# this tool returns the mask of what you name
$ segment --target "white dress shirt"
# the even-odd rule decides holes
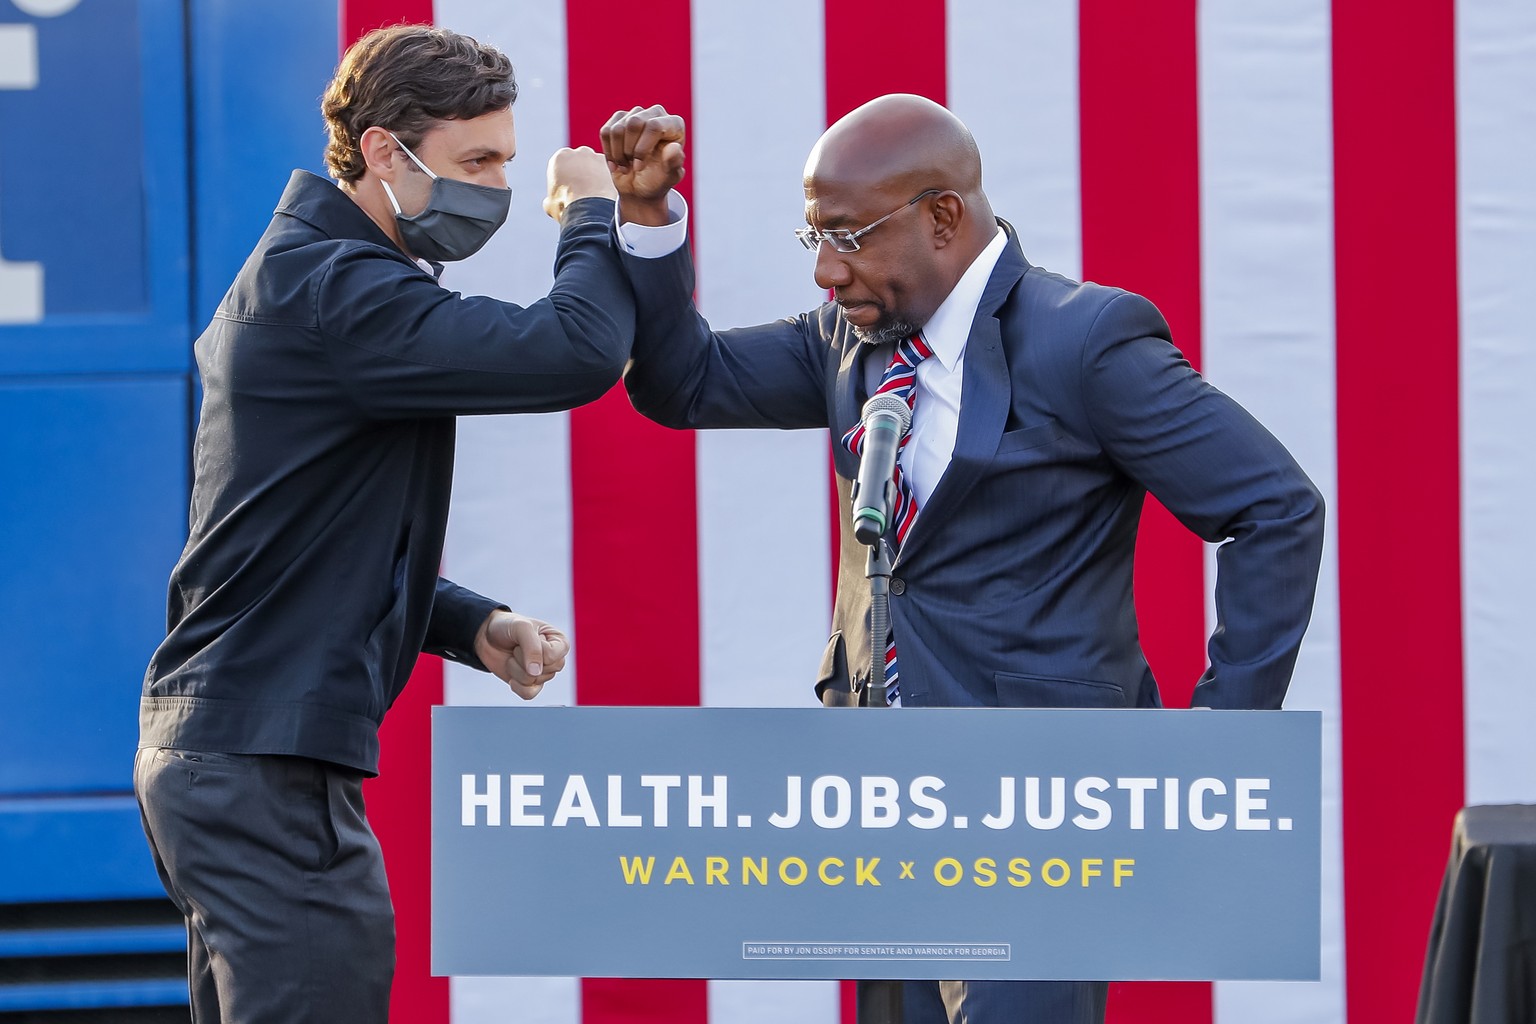
[[[995,236],[978,255],[920,332],[934,353],[917,365],[913,418],[909,440],[900,457],[902,470],[917,500],[919,517],[951,460],[954,449],[960,409],[965,351],[970,330],[986,285],[1005,246],[1007,234],[1000,226]],[[873,360],[866,361],[867,384],[872,393],[886,367]]]

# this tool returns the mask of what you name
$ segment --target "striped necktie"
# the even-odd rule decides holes
[[[904,400],[911,410],[915,405],[916,366],[933,351],[919,334],[899,342],[874,394],[892,394]],[[917,515],[917,500],[901,467],[900,456],[910,438],[910,429],[900,440],[894,478],[896,485],[896,500],[892,518],[895,535],[894,547],[898,552]],[[887,700],[893,704],[899,696],[896,644],[893,635],[887,637],[884,660]],[[843,445],[856,455],[861,455],[865,431],[861,422],[843,436]]]

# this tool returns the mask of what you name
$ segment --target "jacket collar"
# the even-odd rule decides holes
[[[329,180],[302,169],[295,169],[292,174],[274,213],[296,217],[331,239],[355,239],[381,246],[408,262],[413,262],[342,189]]]

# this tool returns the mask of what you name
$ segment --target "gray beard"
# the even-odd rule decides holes
[[[855,336],[866,346],[876,347],[887,344],[894,344],[912,337],[920,332],[921,327],[902,317],[894,317],[880,321],[870,328],[852,327]]]

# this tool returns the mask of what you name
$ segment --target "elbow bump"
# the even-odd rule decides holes
[[[611,320],[604,319],[600,322],[576,324],[566,329],[566,347],[579,369],[608,377],[608,387],[620,379],[629,360],[633,341],[633,328],[626,329]]]
[[[638,413],[647,419],[661,426],[671,429],[679,430],[688,429],[689,425],[686,417],[678,411],[663,405],[644,402],[637,402],[631,394],[631,402]]]
[[[1316,528],[1320,531],[1326,518],[1326,502],[1320,490],[1308,480],[1300,502],[1301,514],[1306,518],[1316,524]]]
[[[687,429],[690,425],[687,421],[686,410],[676,402],[656,397],[649,389],[626,378],[626,388],[631,404],[639,414],[657,424],[672,429]]]
[[[583,404],[600,399],[610,391],[621,381],[624,364],[622,361],[612,361],[605,364],[591,366],[583,371],[583,385],[580,399]]]

